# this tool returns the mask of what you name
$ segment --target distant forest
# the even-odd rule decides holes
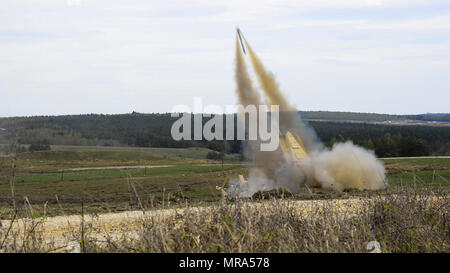
[[[417,115],[392,115],[386,114],[368,113],[346,112],[319,111],[302,111],[299,112],[303,119],[314,119],[335,120],[370,121],[379,121],[377,122],[390,121],[412,120],[419,121],[431,121],[450,122],[450,114],[448,113],[421,114]]]
[[[242,141],[176,141],[172,139],[170,134],[172,123],[179,118],[172,118],[170,114],[143,114],[134,112],[130,114],[110,115],[94,114],[82,115],[50,116],[0,118],[0,143],[7,144],[12,142],[16,134],[18,144],[29,144],[35,150],[48,149],[49,145],[120,146],[184,148],[187,147],[206,147],[220,152],[235,153],[241,153]],[[355,143],[373,150],[379,157],[394,156],[450,155],[450,127],[443,127],[408,125],[407,126],[325,121],[310,121],[309,125],[315,129],[320,140],[328,146],[332,146],[336,142],[351,140]],[[334,112],[300,112],[301,116],[305,119],[376,121],[411,119],[433,121],[449,121],[449,114],[402,116],[375,114]],[[204,118],[202,122],[206,122],[209,118]]]

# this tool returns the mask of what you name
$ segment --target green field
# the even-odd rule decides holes
[[[200,148],[178,149],[147,148],[83,147],[69,146],[54,146],[52,151],[44,152],[23,153],[18,155],[14,189],[15,205],[24,207],[25,197],[32,206],[33,210],[50,215],[78,213],[82,202],[87,211],[98,212],[132,210],[141,207],[181,206],[185,204],[216,202],[220,201],[220,191],[216,190],[226,179],[235,178],[240,174],[247,174],[247,167],[234,155],[227,155],[223,166],[219,161],[206,160],[206,154],[211,150]],[[419,158],[417,159],[383,159],[388,173],[388,183],[391,189],[406,186],[412,186],[420,188],[429,186],[446,190],[450,189],[450,158]],[[0,216],[11,213],[12,203],[10,182],[11,172],[11,158],[3,156],[0,160]],[[345,193],[328,195],[334,198],[356,194],[352,191]],[[324,198],[323,192],[298,198]]]
[[[411,185],[419,187],[429,186],[436,187],[446,187],[446,188],[450,187],[450,170],[436,170],[434,171],[430,171],[408,172],[404,172],[392,174],[388,176],[388,181],[391,186],[402,186]]]
[[[409,159],[405,158],[399,159],[382,159],[382,160],[386,167],[388,176],[387,175],[388,183],[391,187],[404,186],[411,186],[423,187],[427,186],[436,187],[450,188],[450,158],[413,158]]]

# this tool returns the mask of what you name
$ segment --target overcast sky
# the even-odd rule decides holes
[[[450,112],[450,1],[418,0],[322,0],[268,1],[264,0],[188,1],[38,0],[32,1],[2,0],[0,7],[0,116],[54,115],[91,113],[168,112],[176,104],[185,104],[192,107],[194,96],[203,97],[203,104],[217,104],[223,106],[237,103],[233,71],[234,59],[235,26],[239,26],[249,42],[265,64],[276,76],[283,91],[300,110],[351,111],[402,114],[433,112]]]

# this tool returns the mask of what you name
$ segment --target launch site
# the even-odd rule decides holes
[[[450,253],[449,189],[450,184],[450,4],[443,1],[368,0],[364,1],[192,1],[103,1],[73,0],[7,1],[0,11],[0,256],[9,253],[75,253],[176,253],[182,256],[168,256],[167,269],[198,272],[230,269],[274,270],[282,263],[269,254],[316,253]],[[217,256],[221,254],[250,255],[256,253],[260,256]]]

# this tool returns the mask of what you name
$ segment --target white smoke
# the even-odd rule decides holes
[[[232,198],[241,197],[250,197],[258,191],[267,191],[276,188],[276,183],[274,180],[267,178],[265,174],[261,168],[251,168],[249,171],[249,176],[246,183],[242,183],[239,179],[231,179],[228,183],[227,196]]]
[[[250,197],[255,193],[259,191],[267,191],[275,189],[285,189],[293,193],[299,192],[306,182],[310,186],[318,186],[322,188],[338,191],[342,191],[347,189],[370,190],[376,190],[383,189],[387,186],[385,182],[385,169],[382,162],[377,159],[373,152],[355,145],[352,142],[336,143],[331,149],[326,149],[312,153],[299,164],[293,164],[285,163],[275,170],[275,179],[269,179],[261,168],[250,168],[249,175],[246,184],[237,179],[233,179],[228,182],[229,187],[227,192],[229,197]]]
[[[309,178],[317,183],[323,188],[332,189],[337,191],[341,191],[345,189],[357,189],[361,190],[365,189],[374,190],[382,189],[386,187],[385,180],[385,169],[382,162],[378,160],[373,152],[355,145],[351,142],[338,143],[333,146],[331,150],[327,150],[313,153],[309,156],[311,172]]]
[[[350,142],[336,144],[330,149],[325,148],[317,137],[313,128],[304,123],[298,115],[296,108],[292,106],[282,93],[273,73],[267,70],[247,42],[245,41],[253,66],[260,84],[271,105],[279,105],[280,109],[279,124],[280,130],[284,134],[288,131],[301,138],[309,157],[301,159],[301,163],[288,163],[280,149],[273,152],[261,152],[256,145],[259,141],[249,143],[243,148],[247,158],[251,159],[255,165],[249,172],[248,182],[242,183],[239,179],[229,180],[227,194],[231,197],[249,197],[258,191],[267,191],[280,188],[288,190],[292,193],[298,193],[305,183],[310,186],[319,186],[323,188],[339,191],[347,189],[364,189],[375,190],[385,188],[385,170],[383,164],[375,157],[374,153],[356,145]],[[252,104],[259,105],[261,101],[261,97],[251,82],[239,44],[238,37],[236,37],[236,66],[235,70],[238,96],[240,102],[245,106]]]

